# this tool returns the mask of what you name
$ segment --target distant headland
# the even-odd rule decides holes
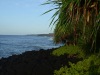
[[[49,33],[47,34],[29,34],[26,36],[44,36],[53,37],[54,35],[54,33]]]

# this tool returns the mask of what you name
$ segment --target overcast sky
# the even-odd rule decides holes
[[[49,28],[49,24],[51,20],[51,16],[52,16],[54,12],[49,13],[45,15],[40,15],[43,13],[48,10],[52,8],[52,6],[50,5],[45,5],[47,6],[40,5],[46,1],[47,0],[0,0],[0,35],[17,35],[32,34],[36,34],[49,33],[53,32],[53,28],[52,30],[50,26]]]

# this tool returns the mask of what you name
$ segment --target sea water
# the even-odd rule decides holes
[[[45,49],[46,50],[47,49],[59,47],[61,45],[55,45],[52,39],[54,37],[42,36],[33,36],[19,35],[0,35],[0,59],[2,57],[6,57],[17,54],[20,54],[26,51],[30,51],[35,50]]]

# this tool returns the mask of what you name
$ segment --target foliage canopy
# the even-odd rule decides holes
[[[99,42],[100,34],[100,0],[49,0],[44,4],[52,4],[56,6],[52,9],[46,12],[46,13],[52,11],[52,10],[56,10],[55,14],[52,16],[52,20],[51,24],[56,25],[54,32],[54,39],[55,43],[59,43],[62,42],[67,43],[65,42],[70,42],[70,44],[79,45],[82,47],[86,48],[87,49],[91,52],[98,52],[100,47],[100,40]],[[57,20],[56,17],[56,16],[58,16]]]

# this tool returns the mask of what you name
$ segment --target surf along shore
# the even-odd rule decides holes
[[[65,66],[65,65],[69,67],[68,63],[69,61],[75,63],[82,59],[80,59],[73,57],[68,57],[67,55],[63,55],[58,57],[59,56],[55,56],[51,54],[56,48],[54,50],[54,48],[52,49],[44,50],[42,49],[38,51],[28,51],[19,55],[14,55],[7,58],[4,58],[0,59],[0,75],[53,75],[54,70],[58,70],[60,67]]]

